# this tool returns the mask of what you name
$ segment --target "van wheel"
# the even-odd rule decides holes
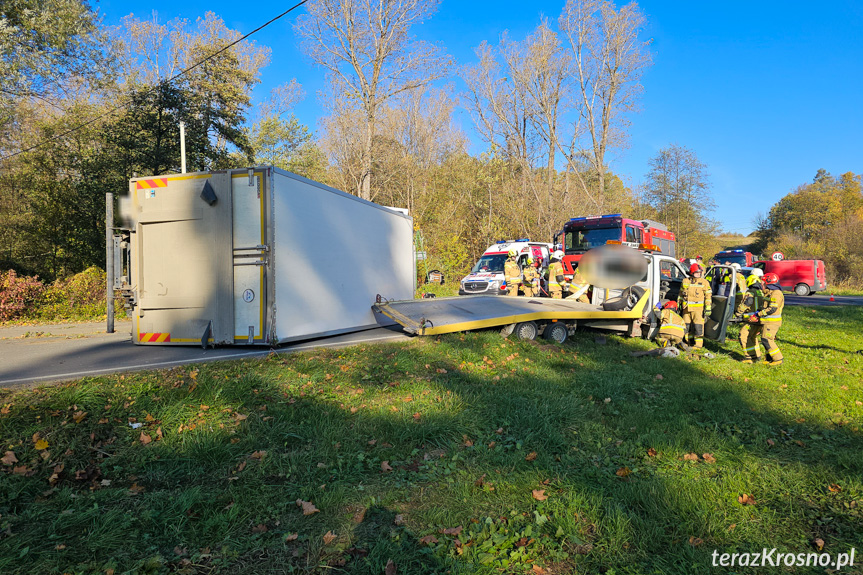
[[[568,334],[568,330],[565,325],[559,322],[555,322],[547,325],[542,336],[547,340],[552,341],[558,344],[562,344],[566,341]]]
[[[804,283],[798,283],[794,289],[794,293],[799,296],[805,296],[809,295],[811,291],[808,285]]]
[[[538,334],[538,327],[536,323],[532,321],[519,323],[515,328],[514,333],[519,340],[534,340]]]
[[[632,286],[624,290],[621,296],[616,298],[613,298],[603,303],[602,306],[605,311],[628,311],[634,308],[637,303],[645,293],[644,289],[638,286]]]

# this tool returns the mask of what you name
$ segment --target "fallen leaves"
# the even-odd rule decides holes
[[[268,451],[261,450],[263,451],[256,451],[252,453],[249,457],[252,459],[261,460],[266,456],[267,452]]]
[[[143,432],[141,432],[139,439],[142,445],[146,445],[151,444],[152,440],[151,436],[148,435]]]
[[[542,489],[540,490],[532,490],[532,495],[535,500],[539,501],[543,501],[549,498],[545,495],[545,491],[546,490]]]
[[[537,457],[537,453],[535,452],[531,452],[525,457],[525,461],[534,461]]]
[[[689,541],[689,545],[690,545],[694,547],[700,546],[703,542],[704,541],[700,538],[694,537],[695,536],[690,536]]]
[[[629,476],[632,472],[630,468],[626,467],[621,467],[614,473],[619,477],[620,477],[624,478]]]
[[[704,453],[702,456],[703,460],[707,463],[711,464],[716,463],[716,460],[714,456],[710,453]]]
[[[0,460],[5,465],[10,466],[18,462],[18,460],[13,451],[6,451],[4,455]]]
[[[419,541],[420,543],[429,545],[431,544],[435,544],[439,542],[437,538],[433,535],[427,535],[427,536],[420,538]]]
[[[289,542],[297,540],[299,536],[298,533],[292,533],[286,535],[284,540],[285,542]]]
[[[323,540],[325,545],[328,545],[334,541],[337,537],[332,531],[328,531],[327,533],[323,535]]]
[[[390,465],[388,461],[382,461],[380,466],[382,474],[383,473],[388,473],[392,471],[393,469]]]
[[[64,464],[61,463],[55,466],[51,475],[49,478],[49,485],[53,485],[59,480],[60,474],[64,469]]]
[[[830,484],[828,487],[829,491],[832,492],[837,493],[842,491],[842,489],[840,485],[833,483],[835,484]]]
[[[396,575],[397,573],[397,569],[396,565],[392,559],[388,559],[387,563],[385,567],[385,575]]]
[[[258,524],[258,525],[252,528],[251,531],[254,534],[264,533],[268,531],[268,529],[266,525],[262,524]]]
[[[683,456],[684,461],[685,460],[690,461],[697,461],[699,460],[699,456],[695,453],[688,453]]]
[[[816,538],[813,540],[813,544],[819,552],[822,550],[825,544],[824,540],[820,538]]]
[[[744,493],[738,497],[738,502],[743,505],[756,505],[756,501],[754,496]]]
[[[78,410],[72,416],[75,423],[80,423],[86,418],[87,414],[87,412]]]
[[[657,451],[652,447],[647,450],[647,455],[650,457],[656,457],[657,455]]]
[[[444,535],[448,535],[459,536],[463,529],[462,525],[457,527],[453,528],[446,528],[441,531]]]
[[[301,508],[304,515],[308,516],[319,512],[320,510],[316,508],[314,504],[311,502],[304,501],[298,498],[296,501],[297,506]]]

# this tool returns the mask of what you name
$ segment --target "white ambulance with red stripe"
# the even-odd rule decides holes
[[[549,266],[552,249],[552,243],[531,242],[528,238],[516,240],[501,240],[487,248],[470,273],[461,280],[459,290],[459,295],[506,295],[506,287],[504,267],[510,250],[514,250],[518,253],[517,260],[520,268],[524,269],[528,256],[535,262],[538,258],[542,258],[543,264],[543,270]]]

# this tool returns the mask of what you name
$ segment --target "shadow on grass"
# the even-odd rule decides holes
[[[860,488],[862,439],[846,425],[822,426],[803,423],[743,395],[739,366],[728,361],[727,375],[705,372],[695,360],[628,357],[641,344],[610,336],[608,345],[596,346],[587,332],[565,346],[544,346],[539,358],[532,343],[498,341],[496,334],[456,335],[400,346],[393,345],[203,366],[193,382],[185,369],[121,379],[105,379],[37,395],[39,408],[16,407],[16,423],[0,418],[0,438],[11,444],[52,420],[49,443],[69,449],[55,490],[48,487],[49,465],[33,459],[37,477],[3,475],[1,512],[7,524],[0,545],[0,571],[13,573],[98,572],[110,568],[132,572],[381,573],[391,558],[400,573],[475,573],[525,570],[539,562],[557,572],[707,572],[712,549],[751,551],[773,546],[806,552],[816,536],[840,552],[861,539]],[[143,429],[151,438],[161,426],[165,439],[133,450]],[[84,426],[60,423],[78,410],[90,413]],[[322,512],[303,516],[297,500],[312,502]],[[132,431],[126,420],[130,409],[146,424]],[[744,493],[755,496],[755,506],[741,505],[737,498]],[[458,526],[465,532],[457,537],[440,533]],[[99,412],[111,414],[105,425],[94,422]],[[437,543],[420,543],[424,535],[435,535]],[[830,492],[829,484],[840,484],[845,491]]]

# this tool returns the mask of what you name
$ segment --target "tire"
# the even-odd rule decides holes
[[[605,311],[628,311],[634,308],[634,307],[644,294],[644,289],[638,286],[632,286],[624,290],[621,296],[616,298],[613,298],[603,303],[602,306]]]
[[[811,291],[808,285],[804,283],[798,283],[794,289],[794,293],[799,296],[805,296],[810,295]]]
[[[538,327],[536,323],[532,321],[519,323],[515,328],[514,333],[519,340],[527,340],[525,341],[533,340],[538,336]]]
[[[547,325],[543,333],[544,339],[554,342],[558,344],[562,344],[566,341],[568,334],[568,328],[562,323],[558,322],[554,322]]]

